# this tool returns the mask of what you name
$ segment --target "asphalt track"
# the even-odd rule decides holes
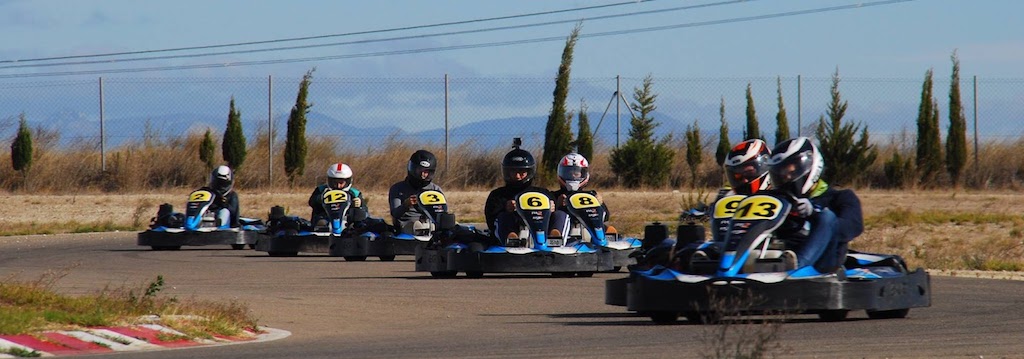
[[[731,335],[743,331],[756,332],[759,324],[693,325],[683,320],[677,325],[662,326],[603,303],[604,279],[623,277],[625,273],[599,274],[591,278],[557,278],[541,275],[488,275],[480,279],[431,279],[427,273],[414,272],[412,259],[400,257],[394,262],[346,262],[340,258],[314,255],[275,259],[253,250],[234,251],[226,247],[187,247],[179,251],[153,251],[135,245],[135,233],[105,233],[82,235],[0,237],[0,278],[34,279],[50,269],[68,274],[55,285],[68,293],[91,293],[105,286],[142,286],[162,274],[166,283],[162,295],[219,300],[236,300],[248,304],[263,325],[293,332],[283,340],[240,345],[110,355],[117,358],[177,358],[188,356],[207,358],[603,358],[698,357],[709,349],[708,341],[723,327]],[[932,276],[933,307],[913,309],[907,319],[868,320],[863,312],[853,312],[848,320],[837,323],[819,322],[815,316],[794,316],[780,327],[779,357],[863,358],[1024,357],[1024,281]]]

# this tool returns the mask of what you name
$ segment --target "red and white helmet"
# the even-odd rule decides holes
[[[589,179],[589,163],[585,157],[577,153],[573,152],[564,156],[559,162],[557,171],[560,184],[565,188],[571,191],[578,191],[588,183]]]
[[[766,143],[759,139],[749,139],[734,146],[725,159],[724,165],[730,185],[736,193],[749,195],[768,188],[770,184],[770,179],[768,175],[768,167],[767,163],[771,156],[771,152]]]
[[[339,162],[331,165],[327,171],[328,185],[332,188],[342,190],[348,190],[351,186],[353,181],[352,180],[353,173],[351,169],[348,165]]]

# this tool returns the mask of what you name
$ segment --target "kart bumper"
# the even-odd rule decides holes
[[[251,231],[235,229],[229,229],[227,230],[197,231],[171,230],[148,230],[138,233],[137,240],[137,244],[141,246],[149,246],[157,248],[164,247],[196,246],[219,245],[248,245],[255,244],[262,235],[255,231]]]
[[[449,248],[431,249],[421,247],[416,250],[416,271],[435,272],[467,272],[490,273],[571,273],[607,271],[612,269],[610,265],[611,261],[607,252],[588,252],[568,254],[540,251],[522,254],[502,253],[489,253],[467,249],[453,249]]]

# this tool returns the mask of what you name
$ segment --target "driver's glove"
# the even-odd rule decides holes
[[[811,201],[807,198],[798,198],[795,202],[794,209],[797,214],[802,218],[806,218],[812,215],[814,210],[814,206]]]
[[[356,197],[353,201],[353,206],[357,208],[361,207],[362,203],[362,199],[358,197]]]

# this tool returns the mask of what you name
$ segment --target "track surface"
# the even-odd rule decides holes
[[[623,277],[625,273],[599,274],[591,278],[556,278],[540,275],[488,275],[481,279],[431,279],[428,274],[414,272],[412,259],[400,257],[396,262],[346,262],[339,258],[315,255],[276,259],[252,250],[235,251],[222,247],[190,247],[174,252],[157,252],[135,245],[135,233],[104,233],[84,235],[16,237],[0,237],[0,278],[34,279],[47,270],[71,269],[56,286],[67,293],[91,293],[105,286],[142,286],[161,274],[165,279],[164,295],[221,300],[235,299],[248,304],[263,325],[292,331],[292,337],[272,342],[159,352],[116,354],[116,358],[177,358],[187,355],[208,358],[337,358],[512,357],[578,357],[583,358],[696,357],[708,349],[705,341],[723,326],[681,324],[663,327],[603,303],[604,279]],[[782,357],[1020,357],[1024,351],[1024,281],[932,277],[933,307],[913,309],[907,319],[868,320],[863,312],[853,312],[847,322],[823,323],[813,316],[795,316],[782,325],[778,343],[783,346]],[[757,330],[757,325],[727,325],[730,332]]]

